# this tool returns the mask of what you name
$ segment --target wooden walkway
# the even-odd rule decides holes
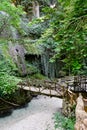
[[[68,81],[68,88],[74,92],[77,93],[84,93],[85,92],[86,94],[87,90],[87,76],[74,76],[74,79],[71,85],[70,84]]]
[[[69,90],[75,93],[78,93],[87,92],[87,77],[85,76],[79,76],[81,77],[77,76],[72,76],[74,77],[68,77],[56,80],[57,81],[46,80],[42,81],[38,80],[40,81],[35,80],[37,81],[32,81],[32,84],[29,80],[23,81],[25,82],[20,82],[18,85],[20,88],[31,92],[35,94],[42,95],[46,95],[52,97],[54,97],[63,98],[66,90],[68,91]]]
[[[48,81],[44,81],[44,83],[40,84],[38,84],[38,86],[31,85],[29,81],[24,82],[26,83],[20,82],[22,83],[18,83],[20,84],[18,85],[21,89],[29,91],[35,94],[42,95],[51,96],[49,97],[54,97],[63,98],[63,95],[64,87],[59,84],[58,82]]]

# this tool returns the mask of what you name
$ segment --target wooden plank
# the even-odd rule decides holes
[[[22,86],[22,89],[29,91],[33,93],[35,93],[41,95],[46,95],[52,97],[57,97],[62,98],[63,96],[62,92],[61,94],[54,90],[48,89],[44,89],[40,91],[40,88],[37,88],[32,86],[30,87],[32,89],[28,89],[30,88],[28,86]],[[19,87],[21,88],[20,85]]]
[[[52,97],[61,98],[63,98],[63,95],[59,95],[51,94],[51,95],[46,93],[42,93],[31,91],[29,91],[39,95],[44,95]]]

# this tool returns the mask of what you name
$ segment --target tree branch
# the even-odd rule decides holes
[[[13,106],[17,106],[15,107],[21,106],[18,104],[12,103],[8,101],[7,101],[4,99],[0,97],[0,101],[1,100],[4,102]]]

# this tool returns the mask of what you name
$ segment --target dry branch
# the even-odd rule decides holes
[[[8,101],[7,101],[4,99],[0,97],[0,101],[1,100],[6,103],[10,105],[18,107],[19,106],[21,105],[13,103],[12,103]]]

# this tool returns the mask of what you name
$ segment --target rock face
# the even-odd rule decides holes
[[[9,38],[11,35],[10,25],[9,22],[9,16],[6,12],[2,11],[0,11],[0,37],[2,37]]]
[[[3,11],[0,11],[0,38],[10,39],[8,38],[14,39],[18,39],[19,36],[18,33],[17,29],[11,25],[11,16],[8,16],[10,15]]]
[[[79,97],[77,99],[77,103],[75,112],[76,116],[75,130],[87,130],[87,114],[84,109],[84,103],[83,98],[81,94],[79,94]]]
[[[3,38],[12,38],[16,39],[17,37],[17,36],[16,33],[17,35],[16,29],[12,26],[10,24],[10,17],[6,12],[2,11],[0,11],[0,37]]]
[[[18,44],[14,45],[13,44],[9,43],[9,49],[10,55],[11,55],[13,60],[16,65],[17,65],[18,69],[20,75],[23,76],[27,74],[26,64],[25,63],[25,52],[26,52],[23,46]]]
[[[16,41],[17,41],[19,37],[17,29],[10,24],[10,17],[6,12],[2,11],[0,11],[0,38],[7,39],[11,38],[11,39],[15,40],[15,44],[11,41],[10,42],[8,41],[10,55],[11,55],[14,62],[18,68],[20,75],[22,76],[26,75],[27,71],[26,73],[25,57],[25,50],[23,46],[21,45],[18,44],[20,43],[16,43]]]

